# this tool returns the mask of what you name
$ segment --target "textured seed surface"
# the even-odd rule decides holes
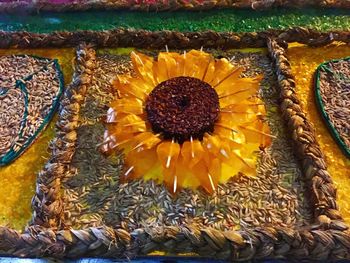
[[[94,76],[94,82],[88,93],[86,102],[82,109],[78,134],[78,144],[77,151],[73,159],[73,167],[71,172],[64,180],[65,211],[66,223],[70,226],[79,228],[104,224],[131,230],[140,227],[147,227],[161,225],[182,225],[188,223],[210,226],[219,229],[243,229],[258,226],[275,225],[293,227],[307,224],[311,216],[303,195],[303,186],[300,180],[301,172],[296,160],[293,156],[291,146],[281,117],[277,107],[278,91],[272,68],[271,62],[264,53],[241,53],[237,52],[225,53],[212,51],[216,55],[228,56],[234,65],[246,67],[243,75],[252,76],[263,73],[265,77],[261,84],[261,95],[267,106],[268,120],[271,126],[272,133],[276,136],[271,147],[259,153],[258,174],[256,178],[237,177],[224,185],[219,185],[216,193],[210,196],[199,190],[183,190],[175,196],[171,195],[164,186],[156,184],[152,181],[135,180],[127,183],[121,184],[119,180],[123,163],[122,154],[106,158],[99,153],[97,145],[103,141],[103,133],[104,129],[101,123],[101,119],[108,109],[107,104],[116,96],[111,88],[110,81],[115,75],[130,72],[130,62],[128,56],[106,54],[98,56],[98,66]],[[116,54],[116,49],[111,51]]]
[[[341,137],[347,148],[350,149],[350,60],[344,60],[342,61],[328,63],[323,66],[329,70],[321,70],[320,75],[320,89],[325,111],[329,117],[332,124],[337,131]]]
[[[152,128],[155,133],[161,133],[165,139],[174,139],[178,142],[181,143],[192,138],[201,140],[205,132],[212,132],[216,121],[219,115],[219,97],[215,90],[207,83],[195,78],[189,77],[177,77],[165,81],[156,86],[149,95],[146,102],[147,119],[151,124]]]
[[[12,163],[4,167],[0,167],[0,225],[6,225],[19,230],[23,229],[30,219],[32,211],[30,203],[34,193],[36,177],[37,172],[41,169],[49,157],[48,144],[54,135],[54,128],[55,118],[46,129],[30,147],[17,159]],[[30,54],[38,56],[45,57],[52,59],[57,58],[61,66],[66,82],[69,83],[72,76],[72,59],[74,55],[74,49],[0,49],[0,56],[7,56],[17,54]],[[3,71],[1,75],[1,79],[8,82],[10,77],[3,72],[11,72],[15,73],[14,67],[3,67]],[[30,70],[30,65],[26,68],[20,66],[16,61],[18,69],[26,70]],[[19,106],[16,110],[20,111]]]
[[[350,160],[345,156],[331,136],[328,129],[323,121],[315,104],[314,91],[314,82],[313,78],[316,68],[322,63],[334,59],[338,59],[350,56],[350,45],[330,45],[323,47],[310,47],[295,45],[289,45],[292,47],[288,49],[288,55],[292,68],[292,72],[295,77],[296,87],[297,94],[301,101],[303,109],[307,114],[308,118],[314,126],[318,142],[322,151],[325,155],[328,170],[332,177],[337,188],[337,201],[341,214],[346,222],[350,224],[350,201],[349,197],[350,183],[348,175],[350,170]]]
[[[1,75],[0,84],[0,107],[1,111],[0,116],[0,129],[2,135],[0,141],[0,158],[6,156],[10,150],[18,152],[24,149],[28,140],[37,134],[38,130],[44,125],[44,120],[52,110],[53,104],[59,93],[60,80],[56,70],[56,67],[52,60],[48,59],[43,60],[27,56],[2,56],[0,59],[0,71]],[[25,85],[25,91],[19,88],[18,81]],[[27,96],[27,106],[25,103],[25,96]]]

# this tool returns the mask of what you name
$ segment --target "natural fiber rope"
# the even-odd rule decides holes
[[[86,47],[85,45],[80,45],[77,50],[75,70],[72,82],[65,92],[64,98],[60,102],[59,115],[59,119],[56,125],[56,138],[49,144],[52,152],[51,158],[46,164],[42,171],[38,175],[36,192],[32,200],[33,213],[32,224],[54,229],[62,227],[62,221],[64,209],[60,193],[61,189],[61,178],[68,172],[71,160],[74,154],[75,150],[77,136],[76,129],[78,125],[78,118],[81,104],[88,86],[91,81],[91,72],[95,66],[95,51]]]
[[[76,1],[69,3],[53,4],[52,1],[44,0],[39,0],[29,4],[27,1],[18,1],[14,2],[0,3],[0,12],[16,12],[26,10],[30,12],[48,11],[55,12],[78,11],[94,10],[115,10],[124,9],[146,11],[163,11],[186,10],[206,10],[216,8],[250,8],[254,10],[267,9],[274,7],[306,7],[308,6],[334,8],[350,8],[350,2],[346,0],[335,0],[331,1],[317,0],[247,0],[243,1],[231,0],[222,0],[224,1],[211,0],[197,1],[199,0],[184,1],[180,0],[160,1],[150,4],[146,1],[142,2],[138,1],[103,0],[95,1]]]
[[[199,228],[195,226],[177,227],[158,227],[146,231],[141,229],[135,230],[132,234],[120,229],[112,229],[105,226],[80,230],[62,230],[57,232],[37,226],[28,228],[24,234],[20,234],[16,231],[0,226],[0,250],[12,255],[22,257],[38,257],[73,258],[93,256],[120,258],[130,258],[147,254],[156,250],[163,250],[170,253],[179,253],[192,252],[202,256],[235,261],[273,257],[287,257],[291,256],[295,259],[333,260],[350,258],[350,245],[349,232],[338,230],[316,230],[311,229],[299,230],[275,228],[258,228],[250,232],[238,231],[220,231],[209,228]]]
[[[293,140],[295,144],[294,149],[298,158],[301,161],[304,172],[304,178],[310,191],[311,202],[314,207],[315,219],[322,215],[331,219],[340,220],[342,219],[336,203],[336,190],[333,185],[331,177],[327,171],[327,166],[322,152],[317,142],[313,126],[307,119],[305,114],[302,109],[295,90],[295,82],[291,70],[290,64],[286,55],[287,43],[279,42],[269,38],[268,43],[269,52],[276,65],[276,72],[281,92],[281,111],[286,121]],[[328,220],[324,217],[321,217],[320,220]]]
[[[236,48],[253,48],[266,47],[266,38],[277,38],[289,42],[297,42],[313,46],[325,45],[334,41],[350,43],[350,31],[343,31],[321,32],[314,30],[300,27],[296,27],[285,30],[269,30],[256,33],[252,32],[244,33],[232,33],[228,32],[220,33],[212,31],[198,32],[189,32],[185,33],[172,31],[160,31],[154,32],[142,30],[124,29],[118,29],[106,31],[86,31],[64,32],[57,32],[46,34],[42,34],[26,32],[8,32],[0,31],[0,48],[8,48],[12,47],[21,48],[36,48],[59,47],[75,47],[83,42],[100,47],[128,47],[158,49],[163,49],[167,44],[168,48],[179,49],[202,48],[200,47],[225,49]]]

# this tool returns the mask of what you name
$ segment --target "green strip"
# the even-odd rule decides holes
[[[119,27],[141,29],[154,31],[161,30],[194,31],[203,31],[208,30],[221,31],[248,32],[261,31],[271,29],[283,29],[295,26],[300,26],[312,28],[324,31],[338,29],[350,29],[350,17],[349,10],[333,9],[322,9],[308,8],[306,9],[275,9],[264,11],[241,10],[233,9],[202,11],[187,11],[165,12],[155,13],[123,11],[99,11],[56,13],[24,14],[2,14],[0,18],[0,30],[9,31],[28,31],[42,33],[46,33],[54,31],[99,30],[105,30],[114,29]]]
[[[341,149],[348,158],[350,158],[350,150],[347,146],[338,132],[332,123],[326,111],[325,110],[325,106],[322,99],[320,88],[320,74],[322,70],[328,71],[329,72],[330,70],[327,65],[328,64],[332,62],[338,62],[342,60],[350,60],[350,57],[346,57],[348,58],[331,60],[320,64],[316,70],[316,79],[315,77],[316,85],[315,91],[316,99],[316,103],[321,114],[326,124],[330,131],[332,136],[335,140]]]

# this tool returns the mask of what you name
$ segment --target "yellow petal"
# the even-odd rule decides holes
[[[273,137],[270,133],[269,128],[267,124],[258,119],[252,122],[240,125],[239,126],[239,130],[243,132],[246,140],[246,142],[255,143],[259,143],[264,146],[268,146],[271,142],[271,138]]]
[[[123,174],[123,179],[125,180],[129,180],[139,178],[145,175],[150,170],[155,166],[158,160],[156,152],[153,150],[141,149],[136,149],[132,151],[131,151],[126,155],[125,162],[127,168],[125,170]]]
[[[222,138],[230,139],[231,140],[233,139],[236,132],[232,127],[226,127],[226,125],[221,125],[223,124],[216,123],[214,126],[214,130],[212,134],[220,136]]]
[[[183,74],[183,76],[187,76],[197,78],[201,80],[203,80],[205,76],[209,66],[209,63],[215,59],[209,54],[201,51],[196,50],[192,50],[189,52],[184,54],[185,62]]]
[[[131,58],[133,65],[133,67],[138,77],[142,79],[149,84],[154,86],[156,85],[156,81],[154,80],[153,73],[153,66],[154,60],[153,58],[148,56],[141,53],[135,52],[133,51],[131,54]]]
[[[154,63],[152,69],[153,74],[156,82],[158,84],[169,79],[168,74],[168,70],[167,68],[165,59],[163,58],[160,59],[158,58],[157,62]]]
[[[147,95],[154,87],[155,86],[148,84],[150,83],[146,82],[142,79],[137,78],[133,78],[129,76],[119,76],[113,81],[113,85],[115,89],[119,92],[119,96],[123,98],[124,97],[128,97],[140,99],[141,101],[145,101],[146,97],[147,99]]]
[[[212,178],[215,185],[217,185],[221,176],[221,162],[218,158],[212,157],[211,162],[208,166],[208,171]]]
[[[190,172],[187,166],[184,162],[184,159],[180,154],[176,162],[174,171],[169,172],[164,174],[164,181],[169,191],[173,194],[174,194],[180,190],[184,184],[184,181],[186,177],[192,177]]]
[[[135,138],[135,133],[116,133],[111,130],[105,130],[104,136],[104,140],[100,147],[101,151],[107,154],[111,153],[112,150],[118,147],[120,150],[120,148],[124,149],[129,150],[132,145],[133,141],[134,136]]]
[[[177,143],[173,141],[169,142],[170,141],[167,141],[160,143],[157,148],[157,152],[158,158],[163,168],[163,180],[167,182],[170,182],[173,186],[174,184],[175,179],[176,167],[177,162],[180,152],[180,145]]]
[[[214,59],[210,60],[210,61],[204,74],[204,76],[202,80],[208,83],[209,83],[213,80],[215,73],[215,65],[216,63]]]
[[[262,115],[264,112],[264,106],[262,105],[257,104],[253,103],[249,103],[246,99],[245,101],[236,104],[232,104],[228,105],[220,110],[220,114],[225,115],[231,116],[231,118],[235,119],[238,123],[247,122],[255,120],[257,117],[257,115]]]
[[[220,183],[225,183],[231,178],[235,176],[240,172],[239,167],[234,168],[229,165],[225,163],[221,163],[221,172]]]
[[[193,172],[196,176],[204,190],[211,194],[215,192],[217,187],[218,182],[218,178],[214,175],[210,174],[209,170],[205,162],[203,161],[202,161],[198,163],[192,168]]]
[[[118,114],[118,112],[129,113],[137,115],[140,115],[144,113],[144,108],[143,103],[141,100],[137,99],[121,98],[122,99],[118,99],[114,100],[111,104],[111,106]]]
[[[227,107],[228,105],[241,103],[241,102],[246,100],[257,94],[257,90],[256,87],[250,87],[252,88],[247,88],[241,89],[237,91],[219,96],[220,107],[223,108]]]
[[[180,145],[177,143],[173,141],[165,141],[158,145],[157,150],[158,157],[164,169],[170,169],[174,167],[176,163],[179,156],[180,150]]]
[[[215,61],[215,71],[210,74],[210,76],[208,70],[205,79],[212,87],[216,86],[216,85],[232,73],[235,69],[233,65],[225,58],[223,58]]]
[[[209,153],[219,159],[223,162],[231,166],[233,175],[234,175],[243,169],[247,169],[251,168],[244,160],[241,156],[240,149],[246,145],[240,145],[235,142],[230,140],[226,140],[217,136],[211,135],[203,138],[203,143],[206,147]]]
[[[118,120],[117,121],[117,125],[111,127],[113,133],[128,133],[143,132],[147,130],[146,123],[141,117],[133,114],[130,114]]]
[[[218,79],[218,82],[214,85],[213,86],[217,91],[220,95],[221,94],[227,91],[231,91],[235,90],[240,87],[236,85],[236,83],[243,71],[243,68],[237,68],[239,67],[235,68],[232,68],[228,75],[227,74],[224,78]]]
[[[186,165],[190,168],[191,168],[196,164],[203,158],[204,150],[202,146],[202,143],[198,140],[193,140],[191,139],[190,141],[186,141],[182,144],[181,151],[181,156],[183,157],[185,164]]]
[[[219,153],[221,144],[220,139],[220,137],[213,135],[205,134],[203,138],[203,145],[206,151],[207,151],[215,156]]]
[[[199,187],[200,186],[200,182],[197,178],[195,173],[193,171],[193,166],[191,170],[186,164],[183,164],[180,170],[175,171],[179,174],[178,178],[180,178],[179,180],[180,184],[182,179],[182,187],[184,188],[188,188],[195,189]],[[181,172],[182,176],[180,174]],[[180,186],[181,188],[181,185]]]
[[[256,176],[256,158],[254,158],[255,156],[250,157],[252,158],[241,158],[244,160],[245,164],[242,168],[241,171],[244,175],[254,177]]]
[[[135,146],[134,144],[134,147],[135,149],[140,148],[146,149],[150,149],[158,145],[161,141],[161,140],[158,136],[151,132],[143,132],[137,135],[133,138]]]
[[[162,171],[163,169],[159,163],[158,160],[155,165],[143,175],[144,180],[149,180],[151,179],[158,183],[162,183],[163,181],[163,175]],[[152,152],[156,153],[155,151]]]
[[[230,152],[229,151],[225,151],[224,158],[223,157],[222,161],[230,166],[231,166],[233,175],[234,174],[236,174],[242,170],[247,165],[241,155],[239,150],[234,150]]]
[[[161,71],[161,73],[158,79],[158,75],[157,78],[158,83],[167,79],[178,77],[183,75],[182,73],[184,69],[185,59],[180,54],[171,52],[160,52],[158,56],[158,62],[157,60],[158,67],[157,69]],[[162,69],[167,69],[163,71]]]

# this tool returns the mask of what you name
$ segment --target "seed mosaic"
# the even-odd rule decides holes
[[[301,172],[299,166],[292,153],[292,149],[277,107],[277,88],[270,61],[264,53],[249,53],[232,52],[221,54],[230,58],[233,64],[246,67],[243,75],[252,76],[263,73],[264,77],[261,86],[261,96],[267,105],[268,121],[275,138],[271,147],[259,153],[257,178],[247,178],[243,176],[237,176],[224,185],[219,185],[217,192],[210,196],[200,190],[195,191],[187,189],[179,192],[176,196],[172,196],[164,186],[158,185],[151,181],[137,180],[122,184],[119,180],[123,165],[123,156],[121,152],[107,158],[100,154],[98,147],[98,143],[103,141],[103,134],[104,128],[101,122],[108,108],[108,104],[116,95],[111,87],[111,80],[118,74],[129,72],[131,67],[128,56],[103,54],[97,57],[97,67],[93,81],[93,85],[88,91],[86,101],[81,111],[80,126],[78,130],[78,140],[76,152],[73,158],[71,171],[64,180],[65,212],[65,221],[67,226],[78,228],[93,226],[106,225],[131,230],[141,227],[190,224],[210,226],[219,229],[241,229],[267,225],[295,227],[307,224],[311,217],[307,203],[303,195],[303,185],[300,181]]]
[[[350,101],[350,77],[346,77],[350,75],[350,63],[349,59],[347,60],[342,60],[335,62],[331,62],[324,65],[325,68],[320,72],[320,89],[323,103],[325,104],[324,109],[333,125],[340,135],[345,144],[348,149],[350,149],[350,107],[349,109]]]
[[[0,81],[0,91],[1,125],[2,137],[0,140],[0,157],[4,157],[3,164],[13,161],[15,153],[22,151],[26,146],[27,141],[35,136],[45,123],[45,121],[53,107],[53,101],[58,99],[60,92],[60,77],[57,73],[56,65],[53,60],[26,56],[12,56],[4,56],[0,57],[0,73],[6,70],[6,74],[2,74]]]

